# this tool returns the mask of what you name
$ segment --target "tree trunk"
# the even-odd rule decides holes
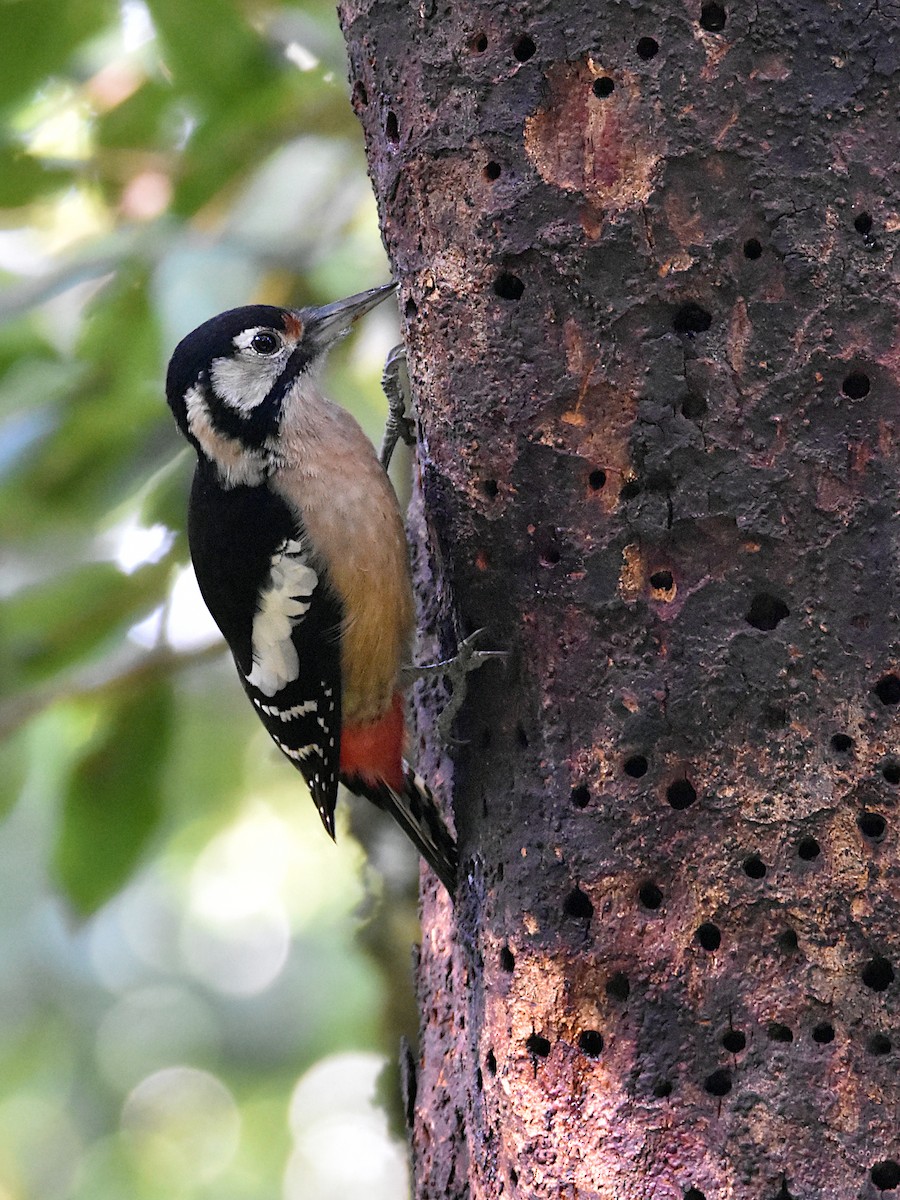
[[[418,497],[412,520],[420,594],[441,650],[481,625],[512,659],[475,674],[456,729],[463,743],[441,750],[432,731],[440,694],[420,695],[421,765],[456,816],[465,878],[455,907],[434,886],[427,895],[418,979],[423,1023],[411,1133],[418,1200],[502,1196],[693,1200],[875,1197],[900,1185],[900,899],[898,563],[897,104],[900,22],[896,3],[609,4],[342,0],[355,104],[364,125],[384,236],[400,286],[420,428]]]

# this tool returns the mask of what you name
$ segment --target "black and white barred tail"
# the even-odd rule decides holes
[[[342,777],[341,781],[351,791],[366,798],[391,815],[441,880],[451,897],[455,896],[458,879],[458,848],[439,811],[433,795],[425,780],[404,761],[405,787],[401,793],[385,783],[371,784],[358,778]]]

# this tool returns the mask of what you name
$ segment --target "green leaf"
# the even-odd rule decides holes
[[[27,775],[27,747],[25,743],[25,735],[19,730],[16,734],[0,741],[0,818],[6,815],[18,799]]]
[[[53,875],[78,913],[90,915],[125,884],[159,826],[162,815],[161,782],[168,757],[173,728],[174,703],[170,684],[159,682],[116,700],[103,714],[101,727],[84,756],[75,764],[64,791],[62,819],[53,855]]]
[[[177,92],[206,95],[216,100],[233,97],[235,86],[252,90],[261,84],[271,69],[263,42],[230,0],[204,0],[201,16],[195,6],[180,0],[149,0],[148,6],[159,37],[165,48],[165,59]]]
[[[22,151],[19,146],[5,145],[0,148],[0,208],[16,208],[43,197],[48,193],[67,185],[73,178],[73,171],[48,165]]]
[[[108,643],[122,638],[127,627],[164,600],[169,578],[170,562],[167,558],[125,575],[112,563],[90,563],[14,595],[4,605],[3,641],[7,642],[4,657],[10,664],[12,687],[22,687],[42,681],[90,655]]]
[[[76,50],[88,39],[116,23],[118,15],[116,4],[111,0],[20,0],[15,2],[4,0],[0,5],[0,44],[3,48],[3,68],[0,72],[0,105],[5,105],[39,85],[47,75],[63,73]]]
[[[160,448],[152,440],[154,431],[163,431],[173,450],[178,444],[165,403],[161,348],[156,318],[147,296],[147,269],[129,262],[92,302],[75,353],[82,370],[60,409],[59,425],[34,457],[27,484],[39,504],[76,513],[88,522],[99,520],[103,513],[122,501],[157,463]]]
[[[145,152],[158,147],[169,148],[177,140],[178,126],[173,118],[169,123],[171,129],[165,130],[165,115],[171,112],[175,100],[171,87],[153,79],[148,79],[129,97],[120,104],[103,113],[95,120],[94,129],[98,145],[112,149],[138,149]]]

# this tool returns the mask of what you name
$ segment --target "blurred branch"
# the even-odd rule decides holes
[[[157,224],[151,229],[127,230],[112,235],[101,243],[101,251],[90,254],[75,254],[56,269],[5,288],[0,295],[0,320],[7,320],[43,303],[77,285],[115,272],[127,258],[137,255],[152,260],[160,258],[171,246],[175,239],[174,235]]]
[[[145,686],[161,678],[200,664],[213,661],[223,655],[225,649],[224,642],[217,641],[211,645],[187,652],[178,652],[167,646],[156,648],[129,663],[112,666],[108,663],[93,666],[67,680],[57,681],[14,698],[0,705],[0,739],[8,737],[41,713],[57,703],[91,697],[98,697]]]
[[[0,322],[13,319],[75,286],[114,273],[130,258],[138,258],[151,266],[159,261],[179,243],[196,246],[218,246],[237,252],[255,260],[263,271],[286,271],[300,275],[305,274],[311,266],[309,249],[305,247],[296,253],[276,252],[254,244],[250,240],[232,235],[215,238],[205,237],[158,222],[147,229],[134,229],[111,235],[98,253],[74,255],[57,269],[12,285],[0,291]]]

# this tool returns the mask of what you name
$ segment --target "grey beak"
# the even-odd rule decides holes
[[[314,344],[317,352],[325,351],[348,332],[356,320],[382,302],[395,292],[397,284],[392,282],[321,307],[301,310],[296,314],[304,324],[304,341],[308,340]]]

